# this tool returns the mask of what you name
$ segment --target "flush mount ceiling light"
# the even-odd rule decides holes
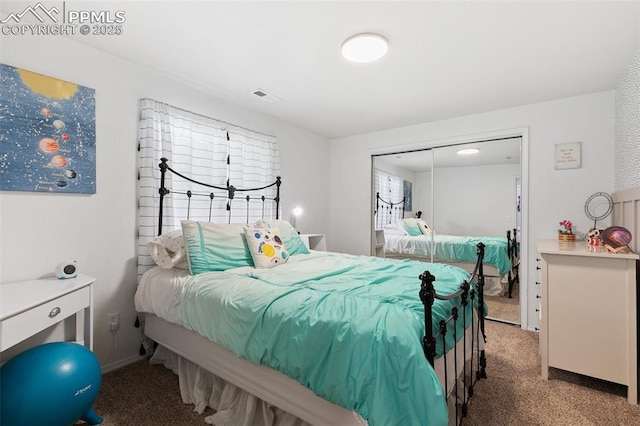
[[[369,33],[361,33],[353,36],[347,39],[342,45],[342,55],[348,60],[355,62],[370,62],[378,59],[385,55],[388,49],[388,43],[386,39],[379,34]]]
[[[462,149],[458,151],[457,150],[457,154],[462,155],[470,155],[475,154],[479,152],[479,149],[475,148],[469,148],[467,149]]]

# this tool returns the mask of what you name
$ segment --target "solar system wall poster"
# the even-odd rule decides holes
[[[13,191],[30,191],[56,193],[73,193],[96,194],[96,142],[95,119],[95,90],[72,83],[0,63],[0,160],[0,190]]]

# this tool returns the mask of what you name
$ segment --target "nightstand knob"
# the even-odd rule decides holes
[[[52,318],[56,316],[61,312],[61,308],[59,307],[55,307],[50,311],[49,316],[51,318]]]

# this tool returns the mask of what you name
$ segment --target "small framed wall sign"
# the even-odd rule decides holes
[[[581,168],[581,142],[571,142],[573,143],[555,144],[555,168],[556,170]]]

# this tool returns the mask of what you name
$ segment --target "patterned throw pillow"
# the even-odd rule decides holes
[[[279,264],[286,263],[289,259],[290,255],[285,246],[283,238],[278,228],[274,227],[266,228],[267,227],[246,226],[244,229],[245,236],[254,264],[255,268],[270,268]]]
[[[432,231],[424,220],[420,219],[417,219],[417,223],[423,235],[429,235],[433,232]]]

